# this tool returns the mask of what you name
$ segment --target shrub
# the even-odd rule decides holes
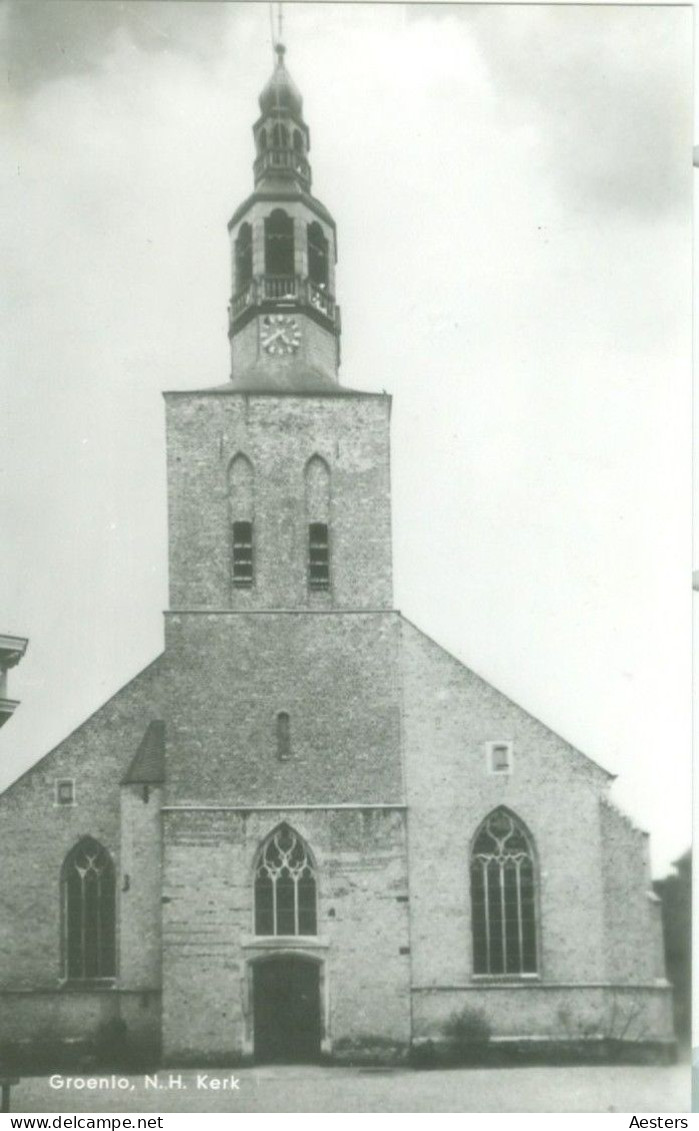
[[[491,1035],[491,1026],[482,1012],[465,1006],[461,1011],[453,1013],[444,1025],[443,1032],[455,1060],[461,1063],[472,1062],[484,1059],[487,1051]]]
[[[132,1051],[127,1026],[121,1018],[113,1018],[100,1025],[95,1036],[94,1045],[94,1053],[97,1064],[104,1066],[125,1067],[130,1063]]]

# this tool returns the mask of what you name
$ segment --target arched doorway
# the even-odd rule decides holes
[[[320,963],[297,955],[280,955],[256,961],[253,966],[253,994],[254,1058],[257,1063],[288,1063],[313,1062],[319,1059],[321,1046]]]

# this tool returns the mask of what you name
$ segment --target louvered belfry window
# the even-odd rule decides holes
[[[473,969],[475,974],[508,975],[524,975],[537,973],[537,961],[535,878],[535,862],[530,839],[523,826],[510,811],[500,807],[489,815],[481,827],[474,841],[471,858],[471,895],[473,942]]]
[[[252,231],[250,224],[242,223],[235,244],[235,289],[237,294],[243,291],[251,281],[253,273],[253,254]]]
[[[115,873],[111,857],[104,847],[90,836],[81,840],[65,859],[62,871],[62,889],[64,940],[64,975],[69,980],[89,980],[114,977],[116,972],[115,919]]]
[[[330,582],[329,559],[329,540],[327,523],[310,523],[309,528],[309,585],[311,589],[317,590],[328,589]]]
[[[252,586],[253,580],[253,556],[252,521],[238,521],[233,523],[233,585],[237,588],[248,588]]]
[[[317,935],[316,887],[315,868],[303,839],[289,826],[284,824],[274,831],[263,846],[255,873],[254,899],[255,905],[255,933],[260,936],[281,935]]]
[[[327,287],[329,278],[329,264],[328,243],[320,223],[314,222],[308,225],[307,231],[308,253],[308,272],[310,281],[320,287]]]

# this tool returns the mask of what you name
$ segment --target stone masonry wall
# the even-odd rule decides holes
[[[135,990],[159,989],[161,984],[161,949],[162,841],[161,821],[162,787],[139,784],[122,785],[121,794],[121,864],[122,868],[120,942],[120,984]]]
[[[400,708],[398,682],[399,622],[394,614],[336,613],[170,614],[166,620],[168,667],[167,797],[170,803],[282,804],[402,802],[403,798],[400,753]],[[290,715],[291,755],[286,761],[278,758],[276,731],[278,711]]]
[[[230,1060],[252,1053],[254,1028],[251,963],[277,950],[310,955],[322,964],[324,1049],[381,1043],[406,1044],[410,1034],[408,930],[404,816],[400,810],[278,810],[260,811],[165,811],[165,866],[163,1026],[165,1057],[171,1060]],[[284,819],[306,840],[317,866],[318,898],[318,938],[281,940],[253,937],[253,874],[257,853],[265,838]]]
[[[333,396],[260,395],[228,393],[167,394],[169,534],[171,609],[390,608],[392,598],[391,560],[389,441],[389,397],[358,394]],[[249,457],[255,472],[255,582],[251,590],[231,588],[231,511],[228,495],[228,468],[238,451]],[[315,453],[327,462],[331,476],[330,540],[331,546],[331,589],[328,593],[310,593],[307,579],[308,533],[304,502],[304,468]]]
[[[298,349],[292,354],[274,357],[274,370],[283,370],[285,366],[296,371],[302,364],[319,369],[333,379],[337,380],[338,356],[337,341],[334,334],[306,315],[302,309],[290,306],[288,312],[293,315],[301,331],[301,339]],[[260,323],[265,315],[252,318],[242,329],[237,330],[231,342],[231,375],[234,380],[240,377],[259,361],[267,362],[271,360],[260,343]]]
[[[665,969],[659,899],[652,890],[647,834],[637,828],[614,806],[604,800],[600,803],[599,812],[603,849],[603,875],[605,906],[606,948],[608,977],[618,982],[635,984],[665,978]]]
[[[93,836],[112,854],[117,876],[117,914],[121,897],[120,782],[151,719],[161,716],[161,660],[157,660],[124,687],[0,797],[0,858],[13,863],[0,871],[0,987],[11,989],[56,989],[62,982],[59,882],[63,858],[83,835]],[[75,779],[75,806],[55,804],[55,782],[62,777]]]
[[[539,968],[542,981],[602,981],[606,975],[604,900],[602,888],[598,800],[609,778],[606,773],[404,621],[403,632],[404,751],[409,820],[413,986],[469,986],[473,982],[469,866],[471,843],[482,821],[496,806],[505,805],[524,821],[533,838],[538,860]],[[514,742],[514,769],[510,775],[488,773],[485,743],[502,740]]]
[[[413,994],[414,1041],[418,1042],[441,1037],[444,1019],[466,1007],[486,1016],[491,1024],[495,1038],[552,1041],[577,1041],[603,1038],[632,1041],[672,1041],[670,990],[653,986],[637,987],[605,985],[505,984],[480,985],[476,983],[459,989],[431,989]]]

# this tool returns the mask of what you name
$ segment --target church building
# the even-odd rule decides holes
[[[659,905],[651,890],[647,838],[608,800],[612,776],[478,676],[392,607],[390,395],[345,388],[339,381],[341,322],[336,297],[336,224],[329,210],[311,194],[310,133],[280,44],[275,68],[260,97],[260,115],[254,125],[254,188],[231,218],[230,380],[219,387],[166,392],[170,603],[165,616],[163,653],[0,796],[0,1047],[25,1048],[48,1038],[70,1049],[118,1021],[136,1048],[158,1049],[163,1063],[236,1063],[293,1060],[401,1060],[427,1042],[441,1043],[453,1018],[485,1020],[496,1042],[600,1040],[672,1043],[671,995],[664,973]]]

